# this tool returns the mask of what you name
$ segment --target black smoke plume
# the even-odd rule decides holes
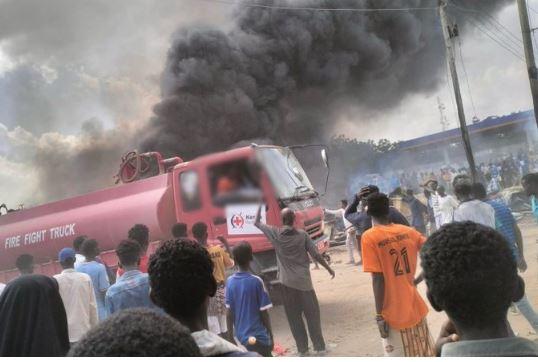
[[[444,50],[438,10],[378,11],[369,12],[290,10],[250,7],[245,5],[252,4],[325,8],[429,8],[437,6],[437,0],[402,1],[394,0],[359,1],[355,0],[327,1],[264,1],[240,2],[234,14],[234,27],[228,32],[207,28],[182,28],[174,35],[161,82],[162,101],[153,108],[155,114],[142,134],[140,147],[145,150],[159,150],[167,156],[177,154],[188,159],[206,153],[223,150],[240,141],[257,138],[268,138],[279,144],[287,144],[326,141],[334,134],[338,116],[353,109],[364,110],[365,116],[355,115],[367,125],[367,112],[379,112],[398,105],[408,94],[432,92],[444,78]],[[492,12],[511,2],[507,0],[478,1],[469,0],[455,5]]]

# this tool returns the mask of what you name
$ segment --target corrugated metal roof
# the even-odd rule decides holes
[[[532,110],[514,113],[508,115],[499,117],[493,116],[487,118],[477,123],[468,125],[468,129],[470,134],[482,132],[494,128],[498,128],[517,123],[524,123],[532,121],[534,122],[534,115]],[[441,141],[445,141],[454,138],[460,139],[461,135],[459,127],[453,129],[413,139],[400,142],[398,148],[402,150],[414,148]]]

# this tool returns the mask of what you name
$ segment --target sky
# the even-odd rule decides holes
[[[231,27],[230,18],[233,8],[230,4],[199,0],[121,0],[113,1],[99,0],[75,2],[67,0],[32,1],[26,0],[0,0],[0,202],[16,208],[19,204],[32,205],[93,190],[96,184],[110,185],[121,155],[136,144],[132,139],[153,114],[152,108],[161,98],[160,81],[174,32],[179,28],[211,26],[225,30]],[[508,52],[473,26],[461,29],[461,59],[458,51],[458,68],[467,119],[507,114],[532,108],[525,64],[521,59]],[[452,90],[447,82],[443,82],[432,92],[409,95],[393,109],[374,113],[359,108],[345,112],[334,120],[333,132],[362,140],[386,138],[397,141],[441,131],[438,97],[446,108],[445,114],[453,128],[457,122]],[[520,37],[519,19],[515,3],[494,16],[513,33]],[[93,146],[101,141],[103,146],[99,154],[94,153]],[[531,20],[538,23],[538,14],[531,10]],[[538,0],[529,1],[531,7],[538,9]]]

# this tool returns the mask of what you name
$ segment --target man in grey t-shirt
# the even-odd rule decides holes
[[[295,213],[286,207],[281,213],[283,227],[278,227],[267,225],[261,222],[261,205],[257,213],[255,224],[266,236],[274,246],[277,257],[279,280],[282,285],[282,294],[286,315],[300,355],[306,355],[308,351],[308,337],[302,316],[303,312],[306,319],[311,340],[318,355],[325,354],[325,344],[321,330],[320,311],[318,301],[312,283],[309,266],[310,262],[308,254],[325,268],[334,279],[335,273],[319,253],[315,244],[305,231],[294,228]]]

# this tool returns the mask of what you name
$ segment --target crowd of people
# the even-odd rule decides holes
[[[50,277],[34,274],[34,263],[32,255],[22,254],[16,261],[20,276],[8,283],[0,292],[0,356],[133,356],[269,356],[274,342],[267,310],[272,306],[263,282],[248,271],[253,251],[248,243],[239,244],[231,251],[225,238],[220,238],[223,246],[207,244],[207,225],[199,221],[192,228],[193,240],[187,239],[187,225],[178,223],[171,229],[174,239],[164,242],[150,258],[147,254],[150,237],[148,228],[142,224],[135,224],[116,248],[118,268],[115,274],[101,261],[98,241],[82,235],[73,241],[73,247],[59,250],[58,260],[63,270],[60,274]],[[234,265],[234,259],[240,270],[229,279],[225,295],[226,270]]]
[[[434,169],[417,169],[397,171],[391,171],[380,174],[371,174],[366,176],[358,177],[355,183],[364,184],[374,184],[378,186],[382,192],[388,193],[399,188],[405,189],[418,190],[429,180],[435,180],[448,191],[452,191],[452,184],[455,176],[464,174],[471,175],[468,166],[451,166],[447,165],[438,167]],[[476,167],[477,181],[483,183],[486,187],[489,193],[498,192],[508,187],[516,186],[521,178],[528,173],[538,169],[538,159],[521,150],[515,155],[511,154],[484,162],[477,163]]]
[[[0,356],[272,356],[274,341],[269,312],[272,302],[262,279],[250,272],[253,252],[249,242],[238,243],[232,250],[225,238],[219,237],[220,245],[208,245],[208,226],[200,221],[192,226],[192,240],[187,237],[187,224],[175,224],[171,231],[173,239],[163,242],[150,257],[147,253],[150,237],[148,228],[142,224],[135,224],[116,248],[118,268],[115,274],[99,259],[99,242],[83,235],[73,241],[73,247],[60,250],[57,257],[64,271],[53,277],[33,274],[33,257],[21,255],[16,263],[21,275],[8,283],[0,293]],[[527,269],[521,233],[508,207],[487,197],[486,187],[465,175],[457,175],[452,181],[455,199],[435,180],[427,181],[428,205],[421,203],[409,189],[405,201],[413,212],[411,224],[376,185],[364,186],[349,204],[343,202],[338,211],[350,231],[350,262],[354,263],[354,249],[358,250],[364,273],[371,273],[375,313],[372,318],[378,327],[384,354],[390,356],[538,356],[538,348],[534,342],[515,335],[507,319],[508,309],[515,305],[538,333],[538,317],[526,295],[523,279],[517,274]],[[254,223],[275,247],[284,310],[300,356],[310,355],[309,336],[316,356],[325,356],[327,349],[322,330],[319,305],[310,272],[311,259],[321,264],[334,279],[336,273],[321,255],[306,232],[296,227],[295,212],[287,208],[281,209],[281,227],[261,222],[261,204]],[[428,303],[436,310],[446,312],[448,319],[435,342],[431,336],[427,319],[429,308],[416,288],[422,281],[426,282]],[[538,218],[538,174],[527,174],[521,184],[532,199],[533,210]],[[237,266],[236,272],[228,278],[226,270]],[[423,220],[433,210],[431,223]],[[420,259],[422,272],[416,275]],[[452,212],[443,213],[450,206]]]
[[[474,182],[466,173],[453,177],[451,185],[455,197],[447,194],[444,187],[433,178],[423,185],[427,200],[426,205],[416,198],[412,189],[405,190],[404,201],[412,212],[411,223],[391,204],[390,198],[373,185],[363,187],[343,213],[343,217],[351,224],[346,231],[352,229],[358,245],[348,245],[350,255],[358,248],[364,271],[371,274],[376,314],[375,320],[378,326],[385,356],[538,356],[538,348],[534,342],[516,336],[506,318],[509,307],[518,309],[538,334],[538,316],[525,294],[523,279],[517,274],[527,269],[521,232],[510,209],[498,200],[489,198],[486,188],[481,182]],[[431,338],[426,318],[429,310],[415,286],[426,280],[430,305],[438,311],[445,311],[449,318],[435,344]],[[527,174],[522,178],[521,183],[527,195],[531,197],[533,211],[538,220],[538,174]],[[422,273],[416,277],[418,255],[422,261]]]

